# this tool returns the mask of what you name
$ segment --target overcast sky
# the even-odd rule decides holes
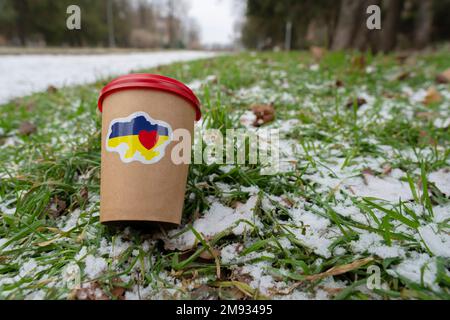
[[[227,44],[231,42],[233,38],[233,28],[239,12],[236,8],[236,0],[190,0],[191,4],[189,15],[196,20],[200,27],[201,31],[201,40],[203,44]]]

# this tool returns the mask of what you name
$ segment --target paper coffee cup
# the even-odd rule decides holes
[[[197,98],[189,88],[177,80],[157,75],[145,74],[134,74],[120,77],[109,83],[102,91],[97,105],[102,113],[101,189],[100,216],[101,222],[106,224],[152,222],[180,224],[182,215],[189,164],[174,164],[171,158],[171,153],[174,146],[173,132],[178,129],[187,129],[193,138],[194,122],[201,118],[200,104]]]

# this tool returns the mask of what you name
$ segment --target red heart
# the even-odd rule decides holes
[[[149,131],[141,130],[138,135],[140,143],[148,150],[152,149],[156,144],[159,138],[158,132],[156,130],[154,131]]]

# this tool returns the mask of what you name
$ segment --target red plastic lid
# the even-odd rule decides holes
[[[133,89],[150,89],[170,92],[176,94],[190,103],[195,109],[197,122],[201,117],[200,102],[191,89],[178,80],[163,76],[154,74],[131,74],[129,75],[122,76],[113,80],[102,89],[98,101],[98,107],[101,113],[102,111],[102,105],[105,98],[111,94],[122,90]]]

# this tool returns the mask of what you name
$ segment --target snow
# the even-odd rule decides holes
[[[281,284],[280,282],[276,282],[272,276],[265,274],[265,269],[270,266],[270,262],[257,262],[259,263],[245,265],[245,266],[241,268],[240,273],[250,275],[253,279],[249,284],[249,286],[260,291],[263,295],[270,295],[271,291]]]
[[[422,283],[426,286],[434,290],[439,291],[439,286],[434,282],[436,281],[437,269],[436,262],[434,258],[430,258],[428,254],[421,254],[416,252],[412,252],[410,258],[404,260],[398,265],[387,271],[393,276],[400,276],[418,284]]]
[[[11,99],[35,92],[46,90],[49,86],[60,87],[94,82],[100,79],[125,73],[145,68],[149,68],[170,63],[212,57],[216,53],[197,51],[169,51],[165,52],[134,53],[124,54],[84,55],[6,55],[0,56],[0,103],[5,103]]]
[[[259,219],[254,215],[254,211],[258,198],[257,196],[251,196],[245,204],[241,204],[235,209],[225,206],[217,201],[212,202],[211,206],[204,216],[198,219],[194,222],[193,227],[200,234],[207,238],[211,238],[217,234],[229,228],[232,228],[231,232],[236,235],[241,235],[248,230],[253,229],[246,221],[254,225],[260,225]],[[179,228],[168,232],[169,239],[164,239],[165,241],[166,248],[172,249],[185,250],[192,248],[196,243],[198,241],[193,232],[190,230],[175,238],[171,238],[180,232]]]
[[[449,203],[445,205],[437,206],[433,207],[434,221],[434,222],[439,223],[445,222],[445,221],[450,219],[450,203]]]
[[[450,169],[446,168],[447,169],[443,169],[430,173],[428,178],[430,182],[433,182],[439,190],[447,196],[450,196]]]
[[[364,174],[364,178],[354,179],[347,184],[351,189],[355,195],[362,197],[372,197],[382,199],[388,201],[397,201],[400,199],[404,201],[414,199],[408,183],[403,182],[394,177],[390,176],[382,178],[378,177],[368,174]]]
[[[427,224],[429,225],[419,227],[418,231],[426,246],[435,256],[439,256],[443,257],[450,258],[450,235],[443,233],[439,233],[437,225],[433,224]]]
[[[29,259],[29,260],[22,264],[22,265],[19,272],[20,277],[24,277],[29,275],[39,267],[34,259]]]
[[[388,258],[403,257],[405,256],[405,251],[401,247],[395,246],[389,246],[382,244],[383,239],[380,235],[373,233],[362,233],[357,241],[353,241],[350,243],[352,250],[356,253],[363,253],[367,252],[375,255],[379,257],[384,259]]]
[[[101,275],[107,268],[107,263],[105,259],[100,257],[95,257],[92,255],[88,255],[85,260],[85,267],[84,271],[88,278],[90,279],[94,279]]]

